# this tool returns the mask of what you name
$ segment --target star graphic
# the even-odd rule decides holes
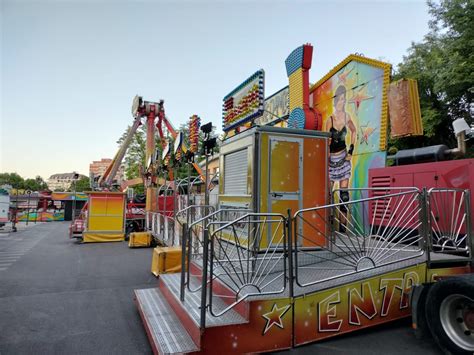
[[[266,323],[265,327],[263,331],[263,335],[274,325],[278,326],[279,328],[283,329],[282,317],[284,316],[286,312],[290,309],[291,305],[287,305],[280,308],[274,303],[271,311],[262,315],[262,317],[266,319]]]
[[[346,84],[347,78],[354,68],[353,66],[348,70],[346,70],[350,67],[346,66],[343,71],[339,74],[338,73],[338,78],[340,82],[342,82],[345,86]]]
[[[368,95],[367,92],[367,86],[365,85],[363,85],[359,90],[354,93],[352,97],[349,101],[349,103],[353,103],[355,105],[356,111],[357,113],[359,108],[359,107],[362,102],[362,101],[373,98],[373,96]]]
[[[369,138],[374,132],[377,128],[369,127],[368,124],[366,124],[360,126],[361,135],[360,144],[365,143],[368,145],[368,140]]]

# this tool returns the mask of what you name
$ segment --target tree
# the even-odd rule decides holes
[[[451,146],[455,144],[455,136],[446,132],[452,132],[452,121],[457,118],[464,118],[468,123],[472,122],[474,89],[474,25],[474,2],[467,0],[443,0],[439,3],[428,1],[429,11],[432,17],[430,24],[430,31],[421,43],[412,43],[407,54],[399,65],[395,74],[395,79],[406,77],[417,79],[418,83],[422,116],[424,129],[424,136],[391,140],[390,145],[400,148],[409,148],[437,144],[446,144]]]
[[[91,189],[90,185],[90,181],[89,177],[84,176],[75,182],[75,191],[77,192],[90,191]],[[68,190],[69,191],[74,191],[74,185],[73,187],[74,181],[70,186]]]
[[[140,167],[145,165],[146,153],[146,127],[142,124],[137,130],[131,141],[124,158],[125,168],[125,176],[126,180],[135,178],[140,177]],[[130,128],[130,125],[117,142],[120,147],[125,139]]]
[[[28,190],[35,191],[41,191],[47,189],[47,185],[46,184],[40,176],[38,176],[34,179],[26,179],[24,182],[24,188]]]
[[[10,185],[14,188],[17,189],[24,189],[25,187],[25,182],[24,180],[19,174],[15,173],[0,173],[0,186],[5,184]]]

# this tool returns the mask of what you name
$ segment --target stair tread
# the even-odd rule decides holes
[[[197,325],[201,324],[200,323],[201,291],[191,292],[186,288],[184,303],[180,301],[180,273],[177,274],[168,274],[160,275],[160,279],[164,282],[173,295],[178,301]],[[215,317],[207,310],[206,324],[206,328],[227,325],[248,323],[248,321],[233,309],[231,309],[219,317]],[[213,297],[213,309],[216,312],[222,310],[228,306],[220,297]],[[192,276],[190,278],[191,289],[195,289],[199,287],[201,283],[196,277]]]
[[[150,335],[153,339],[154,344],[160,349],[161,353],[186,353],[199,351],[199,347],[194,342],[175,313],[170,306],[161,292],[158,288],[151,288],[147,289],[142,289],[134,290],[139,308],[140,308]]]

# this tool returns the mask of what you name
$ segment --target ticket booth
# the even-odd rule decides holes
[[[280,213],[286,216],[289,208],[293,213],[302,208],[318,206],[323,206],[329,202],[328,173],[329,135],[325,132],[262,126],[250,129],[225,141],[220,150],[219,208],[237,208],[248,209],[258,213]],[[308,246],[324,243],[324,237],[315,234],[313,240],[300,240]],[[322,230],[326,227],[321,225]]]

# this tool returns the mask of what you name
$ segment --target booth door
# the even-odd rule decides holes
[[[302,164],[303,156],[303,139],[284,137],[270,137],[269,162],[269,183],[268,200],[269,202],[268,211],[272,213],[280,213],[287,217],[288,208],[293,213],[302,208],[303,180]],[[270,244],[276,244],[273,242],[270,240]]]

